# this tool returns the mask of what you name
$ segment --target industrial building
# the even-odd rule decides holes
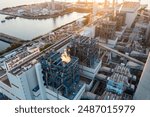
[[[150,53],[149,55],[144,68],[143,71],[143,72],[140,79],[139,84],[136,91],[133,99],[138,100],[150,100],[150,87],[149,83],[150,79],[149,81],[150,76],[149,78],[150,63]]]
[[[118,12],[125,12],[126,13],[126,17],[125,22],[126,23],[128,28],[130,28],[136,17],[138,13],[138,11],[140,7],[140,3],[138,2],[123,2],[125,3],[121,4],[122,5],[117,7],[119,8],[116,8]]]
[[[98,43],[99,43],[96,39],[78,35],[74,35],[69,38],[70,41],[64,45],[60,43],[56,46],[54,46],[52,50],[50,50],[38,58],[28,62],[7,72],[4,76],[1,77],[1,87],[2,93],[11,99],[62,99],[60,100],[69,99],[93,99],[93,95],[97,99],[108,99],[110,98],[103,95],[110,93],[109,92],[113,95],[120,96],[113,99],[131,99],[129,98],[125,98],[124,95],[129,97],[133,97],[124,91],[128,90],[132,92],[135,90],[135,86],[130,81],[136,81],[136,76],[131,74],[129,68],[123,65],[121,66],[118,64],[115,68],[111,67],[110,68],[102,67],[102,60],[105,59],[100,57],[105,56],[109,57],[110,52],[106,53],[106,51],[99,47]],[[99,95],[91,91],[94,86],[95,88],[95,92],[102,89],[97,89],[99,85],[95,86],[96,81],[100,82],[105,81],[106,88],[104,93],[102,90],[102,95]],[[111,74],[110,75],[102,74],[104,75],[98,73],[102,70],[105,73]]]
[[[91,100],[120,100],[143,99],[150,99],[149,74],[148,72],[150,67],[149,65],[150,59],[149,48],[143,45],[144,41],[149,39],[149,26],[145,26],[149,23],[147,17],[143,16],[139,10],[140,4],[133,2],[125,2],[115,7],[116,11],[116,14],[106,14],[98,19],[95,12],[91,19],[92,19],[91,24],[87,24],[86,27],[79,26],[82,22],[84,18],[70,24],[64,26],[40,38],[37,45],[33,44],[26,45],[17,52],[13,53],[10,58],[4,61],[4,67],[0,72],[0,96],[4,98],[16,100],[82,100],[86,99]],[[42,41],[45,45],[49,44],[47,48],[39,46]],[[107,0],[104,6],[108,6]]]

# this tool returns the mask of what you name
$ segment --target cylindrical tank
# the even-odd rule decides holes
[[[97,79],[102,80],[107,80],[107,76],[103,74],[97,74],[96,77]]]
[[[141,58],[147,58],[149,56],[147,54],[140,52],[134,51],[133,50],[130,54],[131,57],[135,57],[136,59],[136,57]]]
[[[101,67],[100,71],[101,71],[104,72],[102,71],[109,73],[111,73],[111,68],[107,67],[103,66],[105,67]]]

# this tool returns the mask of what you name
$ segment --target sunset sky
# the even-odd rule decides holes
[[[18,6],[16,5],[30,4],[41,2],[45,2],[50,1],[52,0],[0,0],[0,9],[7,7]],[[141,3],[144,4],[149,4],[149,9],[150,7],[150,0],[141,0]],[[79,0],[55,0],[58,1],[62,1],[65,2],[63,1],[71,2],[69,1],[75,2]],[[105,0],[94,0],[98,2],[102,2]],[[126,1],[140,1],[138,0],[124,0]],[[122,2],[123,0],[118,0],[118,2]],[[89,0],[87,1],[91,1],[93,0]],[[113,0],[109,0],[107,1],[111,1]],[[85,0],[80,0],[83,1]]]

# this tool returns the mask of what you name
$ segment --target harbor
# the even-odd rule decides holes
[[[5,23],[1,23],[0,21],[0,27],[4,27],[2,28],[0,28],[0,32],[2,33],[6,33],[6,34],[14,36],[18,38],[20,38],[24,40],[32,40],[32,39],[45,34],[52,31],[53,30],[66,24],[76,20],[83,17],[87,15],[87,13],[80,13],[74,12],[72,13],[57,17],[58,18],[53,18],[42,20],[37,20],[25,19],[17,17],[16,19],[8,20],[5,21]],[[7,15],[1,15],[0,13],[0,20],[4,20]],[[22,25],[17,25],[20,24]],[[15,31],[14,29],[15,26]]]

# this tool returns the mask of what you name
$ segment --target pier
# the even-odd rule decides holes
[[[10,44],[16,43],[19,44],[23,44],[25,41],[19,38],[14,37],[3,33],[0,33],[0,40]]]

